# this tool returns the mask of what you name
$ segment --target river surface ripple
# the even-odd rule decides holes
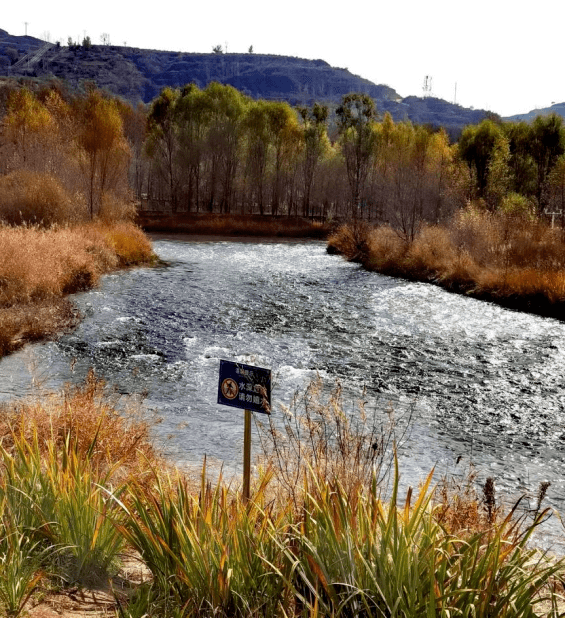
[[[547,504],[562,509],[565,505],[565,323],[521,313],[446,292],[434,286],[403,281],[368,272],[338,256],[326,255],[324,242],[280,242],[188,241],[161,237],[153,248],[169,267],[137,269],[105,276],[99,288],[73,297],[86,318],[75,331],[56,342],[30,346],[0,362],[0,398],[9,399],[26,393],[30,382],[29,364],[48,388],[83,379],[89,366],[124,393],[147,393],[146,404],[163,418],[155,433],[167,456],[182,464],[200,462],[204,454],[225,463],[228,469],[239,470],[243,427],[240,411],[216,405],[219,358],[271,367],[275,376],[274,402],[288,403],[293,392],[318,374],[329,384],[339,378],[353,401],[367,387],[366,400],[376,409],[413,410],[412,432],[402,451],[402,471],[412,483],[434,466],[439,473],[461,474],[472,461],[480,478],[494,476],[497,486],[511,498],[525,492],[535,495],[540,481],[551,481]]]

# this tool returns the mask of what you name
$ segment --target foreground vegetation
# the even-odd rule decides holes
[[[468,207],[443,225],[423,226],[413,239],[408,240],[387,226],[371,226],[360,221],[340,227],[328,240],[328,252],[342,254],[349,260],[360,262],[366,268],[385,274],[412,280],[436,283],[450,290],[497,302],[502,305],[562,319],[565,300],[565,238],[561,229],[554,228],[527,213],[511,212],[492,213],[481,208]]]
[[[123,617],[246,616],[558,616],[563,565],[526,545],[536,525],[548,514],[541,508],[542,492],[531,520],[520,520],[514,510],[504,514],[496,504],[492,480],[487,481],[482,499],[469,485],[459,488],[446,484],[434,489],[431,474],[417,491],[400,496],[399,475],[394,454],[395,428],[365,415],[362,405],[353,418],[345,414],[339,387],[325,398],[316,382],[286,412],[284,426],[268,425],[259,429],[265,453],[256,476],[250,505],[244,504],[234,482],[207,483],[205,464],[200,483],[165,464],[151,446],[147,426],[133,407],[116,413],[116,403],[91,373],[85,384],[32,401],[5,406],[0,421],[0,604],[4,616],[39,615],[56,593],[106,587],[114,597],[114,609],[105,606],[105,614]],[[135,584],[118,578],[121,559],[133,551],[148,574]],[[392,465],[391,483],[385,482]]]

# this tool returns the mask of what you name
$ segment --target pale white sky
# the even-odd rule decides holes
[[[325,4],[295,0],[267,4],[264,0],[216,0],[149,2],[144,6],[139,2],[119,0],[97,0],[80,4],[73,0],[27,0],[23,2],[8,2],[1,12],[0,27],[11,34],[24,35],[26,21],[28,35],[67,42],[68,37],[82,40],[85,34],[98,44],[102,33],[109,33],[111,44],[187,52],[209,52],[219,43],[230,52],[246,52],[251,44],[255,52],[325,60],[333,66],[343,67],[378,84],[388,84],[402,96],[421,95],[425,76],[432,76],[432,94],[447,100],[456,102],[466,107],[485,108],[506,116],[565,101],[565,81],[562,76],[564,0],[539,0],[524,6],[513,0],[475,0],[471,3],[452,0],[357,1]]]

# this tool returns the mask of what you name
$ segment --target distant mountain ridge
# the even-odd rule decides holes
[[[530,122],[534,120],[536,116],[543,115],[548,115],[554,113],[565,118],[565,102],[561,103],[556,103],[549,107],[545,108],[537,108],[526,113],[513,115],[514,116],[505,117],[504,120],[511,121],[515,122],[522,121]]]
[[[403,99],[392,87],[377,84],[351,73],[347,69],[331,67],[325,60],[310,60],[293,57],[251,53],[243,54],[170,52],[117,46],[92,45],[92,47],[47,45],[45,41],[29,36],[14,36],[0,29],[0,75],[42,78],[57,77],[77,88],[86,81],[94,81],[98,86],[135,104],[141,101],[147,103],[154,99],[164,86],[177,87],[193,82],[203,89],[211,81],[230,84],[253,98],[286,100],[291,104],[311,104],[316,101],[337,104],[348,92],[363,92],[374,98],[379,113],[390,112],[396,121],[408,119],[415,123],[444,127],[451,133],[458,133],[465,125],[479,123],[488,113],[484,110],[472,110],[437,98],[409,96]],[[32,56],[41,49],[41,58]],[[14,61],[21,60],[13,69]]]

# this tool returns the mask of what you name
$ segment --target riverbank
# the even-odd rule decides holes
[[[335,229],[335,225],[320,222],[300,217],[221,214],[197,213],[182,213],[170,214],[159,212],[139,211],[136,218],[136,223],[147,232],[156,233],[179,233],[195,235],[212,236],[298,238],[310,238],[325,239],[330,232]]]
[[[373,426],[368,418],[361,424],[345,415],[339,387],[326,398],[320,396],[320,383],[313,382],[304,393],[309,406],[295,407],[285,426],[284,438],[267,426],[262,432],[263,452],[254,473],[251,504],[242,502],[238,479],[219,479],[217,487],[208,482],[205,461],[199,480],[169,466],[151,445],[150,428],[137,405],[116,407],[117,401],[92,372],[83,385],[4,406],[0,420],[0,607],[5,615],[35,618],[101,616],[196,617],[211,613],[218,616],[346,615],[382,615],[395,606],[397,616],[464,614],[473,608],[473,616],[555,616],[552,604],[562,602],[558,589],[563,563],[526,546],[537,523],[547,515],[541,490],[535,511],[526,522],[501,510],[491,478],[479,494],[469,482],[431,484],[431,473],[416,492],[399,496],[397,469],[386,499],[380,480],[385,469],[396,466],[390,430]],[[339,448],[328,448],[335,439]]]
[[[561,232],[541,222],[505,214],[495,214],[468,209],[462,212],[446,225],[425,226],[410,240],[388,227],[375,227],[360,221],[344,225],[328,237],[327,251],[331,254],[339,254],[371,271],[394,277],[438,285],[452,292],[495,303],[506,308],[561,320],[565,319],[565,242]]]
[[[140,264],[151,263],[154,259],[150,241],[138,227],[128,222],[95,222],[44,229],[32,226],[0,226],[0,353],[0,357],[15,351],[28,342],[49,338],[76,325],[80,317],[65,297],[69,294],[95,286],[102,274]]]

